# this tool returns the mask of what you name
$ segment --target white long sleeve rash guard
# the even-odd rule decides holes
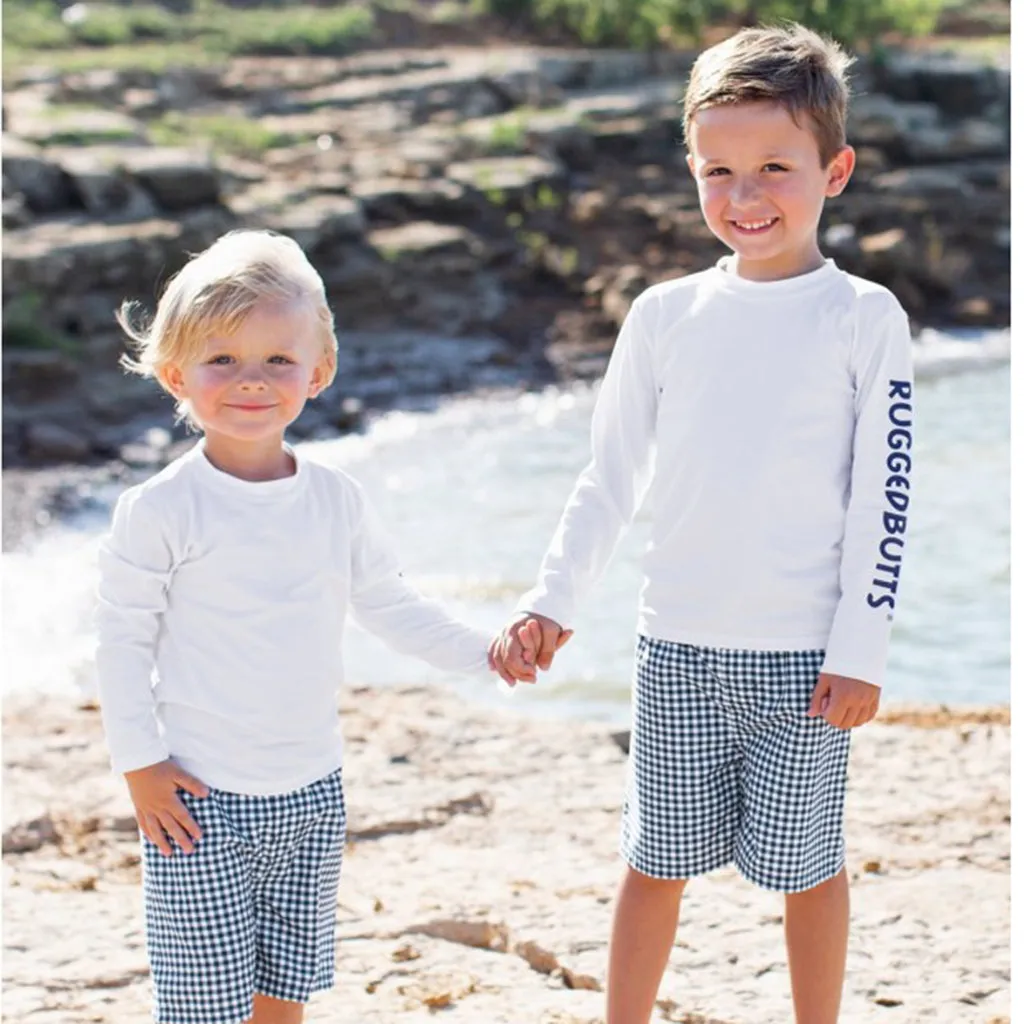
[[[335,695],[342,680],[342,630],[347,613],[394,648],[452,672],[486,673],[488,635],[460,624],[405,583],[390,542],[357,483],[341,471],[296,456],[296,474],[280,480],[251,483],[220,472],[208,461],[201,443],[153,478],[122,493],[100,553],[97,661],[101,707],[113,768],[122,773],[171,758],[211,787],[255,795],[291,792],[340,767],[342,749]]]
[[[781,281],[757,282],[738,277],[723,265],[649,288],[635,300],[622,326],[593,413],[590,461],[578,479],[542,563],[535,587],[522,597],[517,610],[541,613],[568,628],[581,601],[602,572],[650,487],[652,530],[643,565],[638,632],[656,638],[702,646],[762,650],[826,650],[823,670],[882,685],[906,536],[912,456],[912,350],[907,317],[890,291],[842,271],[830,260],[810,273]]]

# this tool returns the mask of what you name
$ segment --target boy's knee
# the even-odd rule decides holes
[[[661,893],[667,895],[681,894],[688,880],[684,879],[672,879],[658,878],[643,874],[627,864],[626,869],[625,884],[632,889],[652,893],[650,894]]]
[[[841,894],[848,888],[848,876],[845,866],[829,878],[808,889],[786,894],[786,902],[798,904],[832,899]]]

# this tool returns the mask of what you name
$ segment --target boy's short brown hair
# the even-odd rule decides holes
[[[789,23],[784,25],[746,28],[700,54],[692,69],[683,103],[683,125],[687,146],[691,147],[691,126],[694,115],[702,109],[723,104],[765,100],[781,103],[796,121],[801,114],[806,115],[817,141],[823,168],[845,144],[845,125],[849,90],[846,73],[853,60],[838,44],[799,24]]]

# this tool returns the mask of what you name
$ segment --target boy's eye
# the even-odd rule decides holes
[[[765,170],[772,171],[785,171],[787,168],[780,164],[776,162],[770,162],[765,165]]]
[[[227,355],[217,355],[206,361],[210,365],[229,365],[232,361],[232,357]]]
[[[722,167],[717,167],[709,170],[706,175],[708,177],[728,175],[729,171],[728,168]]]
[[[288,365],[294,361],[288,357],[281,355],[277,355],[270,357],[269,362],[281,365]]]

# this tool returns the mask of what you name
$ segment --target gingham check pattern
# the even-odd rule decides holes
[[[821,651],[754,651],[700,647],[639,637],[633,691],[633,718],[627,788],[623,814],[621,851],[628,864],[641,873],[658,878],[687,879],[733,862],[744,876],[765,889],[794,893],[814,886],[837,874],[844,862],[843,816],[850,732],[837,729],[820,718],[806,717],[825,653]]]
[[[172,858],[162,857],[155,845],[143,836],[143,861],[147,943],[155,992],[154,1018],[162,1024],[238,1024],[252,1016],[255,992],[279,999],[306,1003],[312,992],[332,987],[334,972],[334,942],[337,890],[344,844],[346,820],[340,770],[300,790],[282,795],[248,796],[213,789],[205,799],[179,794],[203,832],[194,852],[185,856],[176,846]]]

